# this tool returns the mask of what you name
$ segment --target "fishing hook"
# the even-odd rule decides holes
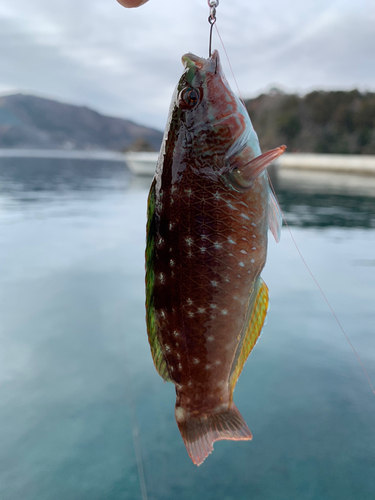
[[[209,57],[211,57],[212,53],[211,49],[212,47],[212,39],[213,27],[216,22],[216,8],[217,8],[219,4],[219,0],[207,0],[208,5],[210,8],[210,14],[208,18],[208,21],[210,25],[209,42]]]

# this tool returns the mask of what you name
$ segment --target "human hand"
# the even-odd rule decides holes
[[[140,6],[147,2],[149,0],[116,0],[123,6],[129,8],[139,7]]]

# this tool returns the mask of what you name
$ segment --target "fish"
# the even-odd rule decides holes
[[[150,349],[155,366],[162,379],[174,383],[176,392],[175,419],[188,453],[194,464],[200,465],[213,450],[213,442],[220,440],[252,440],[252,435],[246,423],[233,401],[233,392],[246,360],[259,338],[268,309],[268,289],[260,276],[266,261],[268,227],[278,242],[282,223],[280,209],[268,181],[266,167],[285,151],[285,145],[262,154],[257,136],[245,107],[231,89],[223,72],[218,51],[214,51],[208,60],[189,53],[182,57],[184,71],[173,94],[166,129],[148,199],[146,251],[146,319]]]

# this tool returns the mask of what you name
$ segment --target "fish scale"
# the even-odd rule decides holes
[[[146,258],[146,302],[148,334],[155,366],[162,377],[174,383],[176,390],[176,420],[188,452],[194,463],[199,465],[212,450],[214,441],[222,439],[249,440],[253,436],[233,402],[233,390],[245,362],[260,334],[268,306],[268,289],[259,277],[266,260],[268,224],[277,238],[280,227],[275,200],[271,198],[265,168],[276,157],[284,151],[283,147],[261,155],[258,140],[245,109],[230,89],[223,75],[217,51],[208,60],[189,54],[183,57],[185,71],[173,95],[168,126],[166,130],[156,172],[149,195]],[[272,210],[268,208],[271,199]]]

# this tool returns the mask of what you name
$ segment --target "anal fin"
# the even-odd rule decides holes
[[[254,347],[261,333],[267,313],[269,301],[268,298],[268,288],[261,278],[259,278],[259,284],[257,293],[252,310],[249,315],[250,319],[241,345],[239,354],[236,359],[236,363],[232,371],[230,381],[230,390],[232,396],[233,394],[234,388],[241,373],[244,365],[250,353]]]

